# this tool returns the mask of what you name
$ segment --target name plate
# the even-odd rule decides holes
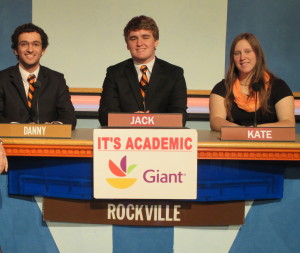
[[[296,137],[295,127],[255,127],[257,128],[251,127],[222,127],[221,130],[221,140],[227,140],[234,141],[236,140],[247,141],[295,141]]]
[[[178,113],[174,114],[161,114],[141,113],[109,113],[108,116],[108,126],[111,127],[183,127],[183,121],[182,114]]]
[[[0,135],[1,137],[34,138],[71,138],[72,128],[72,126],[68,124],[55,125],[49,124],[17,124],[11,123],[13,124],[0,124]]]

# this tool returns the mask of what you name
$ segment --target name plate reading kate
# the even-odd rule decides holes
[[[0,124],[0,136],[2,137],[33,138],[71,138],[72,128],[72,126],[68,124],[55,125],[49,124],[18,124],[13,123],[11,124]]]
[[[295,141],[296,137],[296,132],[294,127],[238,127],[222,127],[221,130],[221,140],[233,141],[237,140],[246,141],[271,141],[269,142],[276,141]]]
[[[183,115],[179,113],[171,114],[161,114],[141,113],[109,113],[108,116],[108,126],[111,127],[183,127],[182,116]]]

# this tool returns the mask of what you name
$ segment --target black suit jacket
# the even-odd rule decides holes
[[[45,67],[41,66],[38,76],[38,80],[41,84],[40,88],[35,90],[31,109],[28,107],[26,94],[25,91],[18,65],[0,71],[0,122],[3,123],[17,122],[22,123],[37,122],[37,108],[39,108],[39,122],[42,123],[55,121],[59,121],[65,124],[72,124],[72,128],[74,129],[76,125],[76,119],[73,105],[72,105],[68,87],[66,84],[63,74],[57,72]]]
[[[152,113],[183,113],[184,124],[185,126],[187,103],[187,90],[182,68],[178,67],[160,59],[156,58],[152,71],[148,89],[145,99],[145,109],[143,103],[143,98],[141,94],[138,76],[132,59],[129,59],[116,65],[109,67],[103,85],[103,89],[100,102],[99,113],[99,120],[102,126],[106,126],[108,122],[108,112],[126,112],[133,113],[137,111],[141,111],[148,110]]]

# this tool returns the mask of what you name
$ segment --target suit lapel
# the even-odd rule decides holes
[[[22,79],[21,74],[19,70],[19,68],[17,64],[16,66],[11,69],[10,76],[12,85],[14,85],[20,97],[22,102],[23,102],[26,107],[28,107],[28,104],[26,95]]]
[[[165,73],[163,73],[163,68],[162,68],[160,60],[157,57],[156,59],[152,70],[151,77],[149,83],[148,93],[146,98],[148,99],[146,100],[151,100],[152,95],[160,91],[156,91],[158,88],[159,90],[161,76]]]
[[[46,71],[44,67],[42,66],[40,66],[40,70],[39,72],[37,82],[38,80],[41,84],[39,90],[35,90],[35,92],[32,101],[32,106],[36,104],[38,96],[39,98],[43,92],[44,92],[48,85],[48,79]]]
[[[126,62],[126,66],[125,70],[128,81],[134,95],[139,108],[141,111],[144,110],[143,105],[143,99],[141,94],[140,87],[137,74],[132,59],[131,59]]]

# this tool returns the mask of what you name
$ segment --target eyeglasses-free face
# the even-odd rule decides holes
[[[158,45],[158,40],[155,40],[151,31],[142,29],[141,30],[131,31],[128,36],[126,42],[127,40],[127,49],[129,50],[134,61],[141,64],[145,64],[151,61],[155,56],[155,52],[156,48]]]
[[[249,75],[256,65],[257,61],[257,59],[256,55],[248,41],[244,39],[242,39],[237,43],[235,47],[233,56],[235,65],[238,70],[239,70],[239,74],[240,78],[245,78]]]

